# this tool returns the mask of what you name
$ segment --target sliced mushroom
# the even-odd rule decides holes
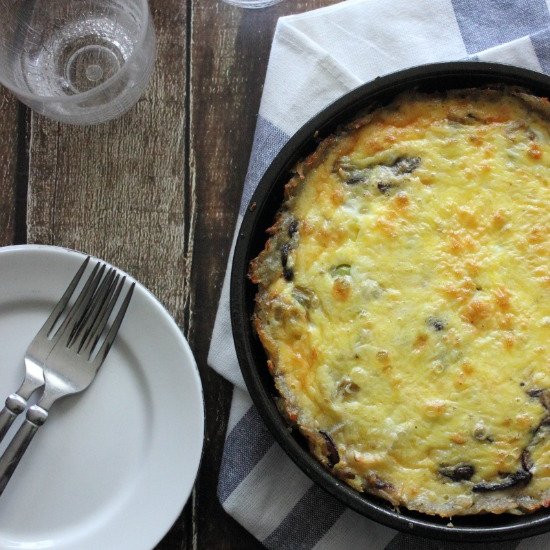
[[[471,465],[466,463],[461,463],[451,467],[443,467],[439,469],[439,473],[453,481],[458,482],[471,479],[475,472],[475,468]]]
[[[293,269],[289,265],[289,256],[291,249],[291,245],[287,242],[281,246],[280,252],[281,254],[281,261],[283,272],[284,279],[287,281],[292,281],[294,277],[294,273]]]
[[[298,222],[297,220],[293,220],[288,226],[287,232],[289,237],[292,238],[297,231],[298,229]]]
[[[523,470],[530,472],[534,465],[531,455],[528,449],[525,449],[522,453],[521,458],[521,462]]]
[[[368,180],[368,171],[363,171],[357,170],[346,176],[345,183],[351,186],[359,184],[364,183]]]
[[[514,487],[527,485],[530,481],[532,477],[532,474],[525,470],[521,469],[516,472],[506,475],[501,481],[492,483],[484,481],[473,486],[472,490],[475,492],[490,492],[504,490]]]
[[[396,175],[408,174],[411,173],[419,167],[421,163],[420,157],[413,157],[401,156],[396,159],[392,164],[388,165]]]
[[[392,178],[397,179],[407,174],[411,173],[419,167],[421,163],[420,157],[414,156],[400,156],[389,162],[382,162],[372,164],[363,168],[358,168],[353,166],[348,157],[343,157],[337,166],[336,173],[344,180],[346,184],[352,186],[371,182],[374,178],[378,188],[383,195],[388,192],[390,188],[396,186],[391,183]]]
[[[368,474],[365,481],[367,488],[376,489],[380,491],[390,490],[394,490],[394,486],[389,482],[385,481],[376,474]]]
[[[542,405],[550,412],[550,391],[546,389],[532,389],[527,391],[527,394],[531,397],[538,398]]]
[[[336,446],[333,440],[329,434],[324,431],[318,432],[322,435],[325,441],[326,448],[327,466],[331,469],[340,461],[340,457]]]
[[[387,182],[379,182],[377,185],[378,190],[383,194],[387,194],[389,190],[393,187],[393,185]]]
[[[460,115],[451,113],[446,117],[449,121],[457,124],[468,125],[473,125],[483,120],[473,113],[468,113],[465,115]]]

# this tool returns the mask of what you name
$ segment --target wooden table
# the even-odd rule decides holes
[[[250,151],[273,32],[278,17],[335,3],[337,0],[288,0],[265,10],[242,10],[215,0],[150,0],[159,44],[156,70],[147,91],[135,107],[120,119],[94,127],[75,127],[59,124],[32,113],[5,91],[0,89],[0,245],[38,243],[70,247],[102,258],[126,270],[150,289],[174,316],[190,342],[201,373],[206,401],[206,436],[203,460],[194,492],[176,523],[157,548],[162,549],[262,548],[260,544],[224,512],[215,494],[232,390],[232,386],[207,367],[206,357]]]

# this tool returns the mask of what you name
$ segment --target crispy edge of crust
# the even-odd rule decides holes
[[[517,488],[497,493],[480,493],[464,498],[462,504],[450,502],[443,506],[434,505],[421,496],[408,502],[402,501],[393,485],[382,480],[374,473],[364,477],[356,473],[339,457],[337,464],[331,464],[326,438],[308,422],[301,418],[301,412],[286,382],[284,375],[278,368],[277,344],[270,334],[266,306],[270,298],[267,288],[272,282],[283,275],[277,253],[282,242],[288,241],[285,231],[292,216],[292,202],[299,194],[308,174],[323,162],[327,152],[345,136],[360,129],[370,123],[378,112],[388,112],[399,107],[403,102],[431,98],[445,100],[460,98],[471,98],[475,100],[501,101],[505,97],[513,99],[520,107],[550,123],[550,103],[548,99],[532,95],[522,88],[502,85],[494,85],[481,88],[471,88],[431,93],[420,93],[414,90],[400,94],[386,106],[372,105],[350,122],[338,127],[334,133],[322,140],[314,151],[296,165],[293,176],[285,186],[283,203],[275,216],[275,222],[267,231],[269,237],[264,248],[256,258],[251,261],[249,269],[249,279],[260,287],[255,298],[255,309],[252,319],[253,326],[261,341],[268,356],[267,365],[280,396],[278,406],[283,416],[292,428],[297,428],[306,439],[313,455],[330,473],[353,487],[360,492],[366,492],[382,498],[395,506],[401,506],[430,515],[449,517],[457,515],[471,515],[488,512],[495,514],[507,513],[518,514],[529,513],[544,507],[550,507],[550,490],[544,492],[538,500],[528,496],[517,494]]]

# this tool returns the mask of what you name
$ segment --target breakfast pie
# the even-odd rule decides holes
[[[377,495],[396,505],[445,517],[486,512],[524,513],[550,504],[550,261],[550,102],[519,89],[498,87],[434,93],[410,92],[361,116],[319,144],[316,151],[296,166],[263,252],[251,263],[250,278],[258,285],[253,323],[268,356],[267,364],[280,394],[280,408],[287,419],[305,436],[315,457],[335,476],[358,490]]]

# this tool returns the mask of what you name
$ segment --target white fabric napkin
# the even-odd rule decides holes
[[[550,0],[350,0],[329,7],[279,19],[274,37],[247,176],[245,181],[238,224],[252,194],[268,165],[291,136],[316,113],[353,88],[378,76],[415,65],[442,61],[464,59],[503,62],[550,74]],[[239,368],[232,338],[229,310],[229,277],[232,258],[230,254],[209,354],[209,365],[235,385],[234,393],[219,481],[218,496],[225,510],[267,547],[275,550],[364,548],[370,550],[412,548],[432,549],[443,548],[439,543],[396,532],[365,518],[346,508],[311,482],[276,444],[263,424],[248,395]],[[519,548],[533,550],[550,548],[550,534],[522,541],[497,544],[500,550]],[[446,543],[444,548],[470,547]]]

